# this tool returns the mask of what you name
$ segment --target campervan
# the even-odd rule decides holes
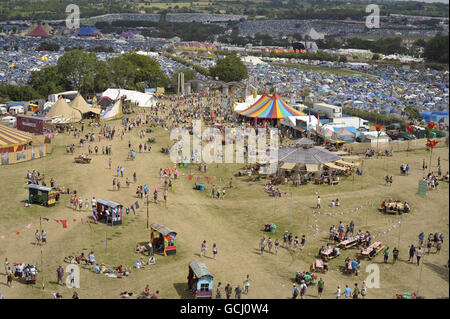
[[[14,128],[16,127],[17,121],[15,117],[11,116],[6,116],[1,119],[1,124],[7,125],[8,126]]]
[[[2,115],[6,113],[8,113],[8,111],[6,107],[7,106],[3,104],[1,105],[0,106],[0,115]]]
[[[9,109],[9,113],[12,114],[24,114],[24,107],[22,106],[11,106]]]

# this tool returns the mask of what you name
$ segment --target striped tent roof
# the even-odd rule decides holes
[[[292,116],[304,116],[305,114],[298,111],[289,106],[282,100],[280,96],[276,93],[269,99],[267,94],[265,93],[256,103],[247,109],[238,113],[247,117],[257,118],[280,119]]]
[[[4,125],[0,125],[0,148],[3,147],[12,147],[21,145],[29,143],[32,139],[31,135],[13,128]]]

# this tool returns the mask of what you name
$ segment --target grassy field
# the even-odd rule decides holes
[[[250,293],[243,298],[289,298],[296,270],[308,270],[320,247],[326,243],[326,233],[332,224],[355,222],[355,229],[369,230],[374,234],[385,231],[401,219],[401,227],[377,238],[392,249],[399,244],[400,260],[395,264],[384,264],[381,252],[373,261],[363,261],[359,277],[343,275],[339,269],[346,256],[356,257],[357,249],[342,250],[342,255],[330,262],[330,271],[322,276],[325,282],[324,298],[333,298],[337,285],[360,283],[369,275],[364,271],[369,264],[379,265],[381,278],[380,288],[368,290],[368,298],[395,298],[395,293],[418,291],[427,298],[449,297],[449,278],[446,266],[449,256],[448,244],[449,200],[448,183],[441,183],[438,190],[430,191],[425,198],[417,195],[418,180],[422,177],[421,163],[423,159],[429,160],[429,154],[425,150],[407,153],[397,153],[390,159],[369,159],[362,162],[363,175],[343,179],[338,186],[310,185],[295,188],[290,185],[279,186],[284,196],[273,199],[263,192],[265,182],[250,182],[247,177],[234,178],[233,188],[228,189],[225,200],[210,199],[210,183],[205,192],[196,191],[187,176],[192,172],[195,176],[216,176],[215,184],[222,186],[228,185],[228,179],[243,166],[235,164],[210,164],[207,173],[201,173],[193,166],[181,169],[182,176],[174,182],[174,190],[169,193],[167,209],[162,202],[149,204],[150,222],[161,223],[178,232],[177,255],[165,257],[158,255],[156,265],[142,269],[133,269],[129,277],[118,279],[95,274],[86,266],[81,266],[81,286],[78,292],[81,298],[118,298],[121,291],[140,293],[147,283],[153,291],[158,289],[162,298],[189,298],[187,287],[188,264],[191,260],[202,259],[214,276],[214,287],[220,282],[237,287],[249,273],[251,282]],[[159,152],[160,148],[169,145],[169,132],[159,128],[150,135],[157,139],[150,153],[138,153],[135,161],[126,161],[129,140],[135,149],[141,141],[136,128],[122,139],[117,138],[113,141],[112,170],[107,169],[108,156],[94,155],[90,165],[73,164],[73,155],[65,155],[65,145],[78,142],[75,138],[62,133],[53,142],[53,152],[45,158],[24,163],[0,167],[0,175],[4,182],[0,184],[0,199],[2,203],[0,230],[0,258],[40,265],[40,248],[33,244],[35,230],[39,228],[39,216],[50,218],[43,225],[48,234],[48,244],[43,247],[44,266],[37,285],[31,288],[14,280],[12,289],[7,287],[4,269],[0,271],[0,292],[8,298],[52,298],[52,294],[58,290],[66,299],[72,295],[72,289],[56,285],[56,268],[62,264],[65,256],[94,251],[97,260],[110,266],[122,264],[132,268],[138,256],[134,251],[136,244],[148,241],[150,235],[146,225],[146,208],[143,200],[139,200],[140,207],[135,214],[125,215],[123,225],[108,228],[108,251],[105,255],[106,228],[104,224],[92,224],[93,230],[79,221],[91,215],[88,211],[74,211],[69,207],[69,195],[63,195],[59,203],[51,208],[36,206],[25,208],[23,202],[27,197],[25,174],[27,170],[36,169],[44,175],[47,182],[52,177],[56,179],[57,184],[76,189],[83,199],[104,198],[121,203],[127,207],[136,201],[135,193],[137,185],[147,184],[151,187],[160,184],[159,168],[173,167],[168,156]],[[300,237],[305,233],[308,246],[302,251],[294,252],[281,248],[277,256],[270,254],[259,255],[259,239],[269,234],[262,231],[267,222],[277,223],[278,229],[272,236],[280,239],[285,229]],[[407,262],[409,245],[417,243],[417,237],[420,231],[445,233],[445,239],[441,253],[425,255],[420,288],[419,277],[421,267]],[[408,216],[387,216],[377,211],[378,204],[389,197],[411,203],[412,211]],[[132,181],[132,173],[137,172],[138,183],[117,191],[112,190],[112,180],[119,165],[125,166],[125,175]],[[361,206],[358,211],[336,216],[318,215],[319,236],[314,238],[312,228],[317,223],[312,214],[318,193],[322,199],[323,212],[347,212]],[[433,171],[437,170],[437,157],[440,156],[443,174],[449,169],[448,147],[436,149],[433,154]],[[402,163],[409,163],[412,173],[408,176],[400,176],[399,167]],[[207,240],[208,248],[207,257],[199,257],[202,240]],[[343,203],[341,208],[326,207],[331,200],[338,198]],[[384,186],[385,174],[393,175],[393,187]],[[218,244],[218,259],[213,261],[211,249],[213,243]],[[317,290],[310,287],[305,298],[317,298]],[[53,219],[68,219],[68,226],[65,230]],[[292,225],[290,221],[290,191],[293,195]],[[86,145],[83,150],[78,147],[75,155],[88,151]],[[92,143],[100,146],[110,144],[106,141]],[[107,123],[118,128],[120,121]],[[38,288],[45,282],[45,290]],[[369,201],[372,205],[363,205]]]

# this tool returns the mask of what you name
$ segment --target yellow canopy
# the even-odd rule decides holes
[[[354,163],[346,162],[342,160],[338,160],[334,163],[337,163],[343,165],[352,167],[357,166],[361,165],[358,163]]]
[[[295,168],[296,164],[297,163],[285,163],[279,168],[287,170],[291,170]]]
[[[320,165],[318,164],[305,164],[306,167],[306,171],[309,172],[313,173],[316,172],[320,171]]]
[[[329,162],[331,163],[325,163],[324,165],[330,168],[335,170],[339,170],[344,171],[348,169],[348,168],[343,167],[335,165],[336,164]]]

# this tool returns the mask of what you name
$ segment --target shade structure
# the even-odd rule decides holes
[[[13,128],[0,124],[0,150],[7,148],[8,151],[13,152],[22,150],[23,145],[27,144],[33,140],[31,135]]]
[[[253,105],[249,108],[238,113],[247,117],[255,118],[276,119],[280,119],[292,116],[304,116],[305,114],[298,111],[287,105],[281,98],[276,92],[270,99],[266,99],[266,96],[264,95]]]
[[[27,34],[26,35],[26,36],[43,37],[51,37],[51,36],[42,26],[38,25],[31,31]]]
[[[310,147],[314,146],[315,142],[312,140],[308,138],[301,138],[294,141],[294,143],[298,146],[306,147],[310,146]]]
[[[79,93],[76,98],[71,102],[70,106],[80,111],[83,115],[88,113],[91,112],[96,114],[100,114],[101,110],[102,109],[90,107],[84,99]]]
[[[60,97],[56,103],[52,106],[50,110],[46,115],[48,117],[52,117],[50,118],[57,117],[66,119],[70,119],[65,123],[73,123],[78,122],[82,119],[82,115],[80,111],[70,106],[67,103],[64,99]]]
[[[304,148],[290,147],[286,147],[278,150],[278,161],[287,163],[308,164],[322,164],[336,161],[340,159],[340,157],[333,153],[325,149],[319,148]]]

